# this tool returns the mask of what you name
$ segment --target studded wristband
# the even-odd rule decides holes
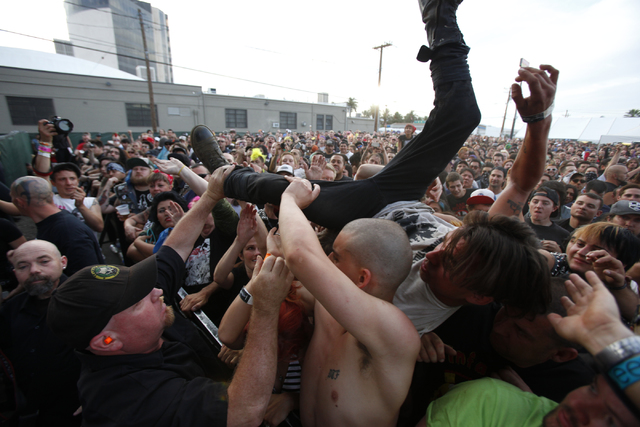
[[[640,336],[631,336],[610,344],[597,354],[595,355],[595,359],[601,372],[605,373],[621,362],[635,355],[640,354]]]

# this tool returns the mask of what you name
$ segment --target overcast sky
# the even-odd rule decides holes
[[[419,46],[427,43],[417,1],[326,0],[319,2],[292,0],[198,1],[155,0],[150,3],[168,14],[175,82],[217,89],[218,93],[242,96],[264,95],[269,98],[316,102],[318,92],[329,92],[329,102],[341,103],[354,96],[361,111],[376,103],[403,114],[413,110],[420,115],[427,115],[432,107],[433,93],[427,65],[414,60]],[[483,116],[482,124],[501,126],[509,87],[516,75],[520,58],[524,57],[533,65],[548,63],[561,70],[554,115],[574,117],[622,117],[627,110],[640,107],[640,33],[637,29],[640,18],[640,0],[466,0],[459,8],[458,21],[471,52],[469,60],[476,94]],[[1,29],[51,39],[69,39],[63,0],[20,0],[4,4]],[[51,52],[55,51],[52,43],[0,31],[0,45]],[[391,42],[393,47],[384,48],[381,91],[377,90],[379,52],[372,47]],[[515,110],[511,102],[507,122],[509,127]],[[189,71],[179,67],[192,68],[206,72]]]

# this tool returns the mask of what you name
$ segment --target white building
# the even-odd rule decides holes
[[[173,79],[168,18],[162,11],[145,2],[134,0],[75,0],[71,2],[65,2],[68,29],[72,48],[63,41],[56,41],[56,51],[120,70],[145,79],[147,78],[142,35],[138,13],[140,9],[144,26],[151,71],[151,80],[164,83],[173,83]]]

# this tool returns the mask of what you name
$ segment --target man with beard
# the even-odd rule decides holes
[[[112,204],[116,206],[123,204],[128,204],[131,212],[136,214],[145,210],[151,203],[153,198],[149,192],[149,185],[147,180],[148,176],[151,172],[151,167],[146,161],[140,158],[130,158],[126,163],[126,167],[130,174],[129,178],[124,181],[126,182],[115,187],[116,197]]]
[[[99,265],[83,269],[59,287],[51,299],[48,311],[48,325],[57,337],[75,347],[83,368],[78,387],[83,405],[83,418],[86,425],[118,426],[125,425],[148,426],[221,426],[258,425],[264,417],[276,374],[278,312],[293,279],[282,258],[272,256],[263,261],[259,259],[254,273],[253,308],[242,359],[228,388],[223,384],[209,379],[218,374],[210,363],[218,357],[203,341],[192,323],[180,316],[174,317],[171,306],[183,277],[185,262],[212,209],[223,197],[222,185],[224,178],[222,168],[213,174],[202,197],[177,225],[160,250],[154,255],[130,267]]]
[[[0,346],[11,361],[15,370],[17,387],[24,396],[26,401],[24,406],[9,423],[14,422],[37,425],[60,425],[71,426],[80,425],[82,417],[73,415],[80,405],[76,385],[80,370],[79,362],[70,346],[58,340],[46,325],[46,313],[51,295],[58,286],[68,278],[62,273],[68,263],[66,257],[62,256],[55,245],[43,240],[34,240],[25,243],[15,250],[9,251],[7,255],[15,270],[16,277],[25,291],[0,306]]]
[[[86,266],[97,264],[103,262],[103,256],[94,232],[87,226],[70,213],[59,209],[53,202],[53,194],[50,183],[43,179],[36,177],[27,176],[16,179],[11,187],[11,196],[13,204],[17,207],[21,215],[28,216],[35,222],[37,230],[37,239],[45,240],[52,243],[68,257],[68,266],[67,270],[70,275]]]

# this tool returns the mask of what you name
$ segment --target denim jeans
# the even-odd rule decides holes
[[[465,45],[445,45],[437,50],[431,62],[431,69],[435,93],[434,108],[431,112],[422,132],[408,144],[376,175],[366,180],[333,182],[325,181],[313,181],[321,187],[319,197],[303,211],[308,219],[327,228],[339,229],[354,219],[372,217],[389,204],[400,201],[418,200],[424,195],[429,185],[448,164],[480,121],[480,114],[473,90],[466,60],[468,49]],[[224,181],[225,196],[259,204],[270,203],[279,205],[281,195],[288,185],[288,181],[278,174],[256,173],[250,168],[237,167]]]

